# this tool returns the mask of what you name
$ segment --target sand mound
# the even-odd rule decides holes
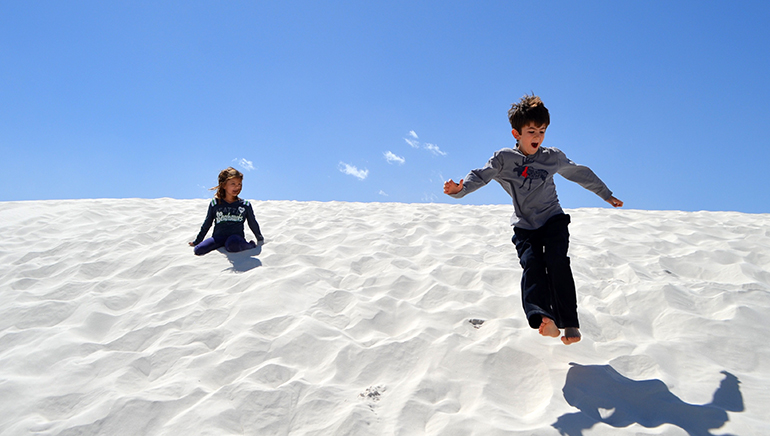
[[[233,255],[220,251],[196,258],[186,243],[196,235],[205,214],[207,200],[129,199],[0,203],[0,416],[1,435],[520,435],[769,434],[770,347],[765,344],[770,316],[770,216],[723,212],[663,212],[598,209],[573,209],[571,258],[578,291],[583,342],[567,347],[528,328],[520,308],[519,269],[508,223],[511,206],[367,203],[253,202],[267,244],[257,249]]]

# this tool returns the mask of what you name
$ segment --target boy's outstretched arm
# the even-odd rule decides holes
[[[464,180],[462,178],[459,183],[460,184],[455,183],[452,179],[450,179],[444,183],[444,193],[450,195],[455,194],[461,191],[463,187]]]
[[[614,207],[622,207],[624,203],[620,200],[618,199],[613,196],[612,196],[606,200],[606,201]]]

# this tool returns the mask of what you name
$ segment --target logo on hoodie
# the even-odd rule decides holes
[[[530,158],[525,158],[522,164],[514,168],[519,177],[521,177],[524,179],[522,183],[521,188],[529,181],[528,189],[531,189],[531,186],[533,179],[540,179],[546,181],[549,174],[547,170],[533,168],[527,164],[534,163],[534,159]]]
[[[245,208],[241,207],[236,208],[234,207],[227,207],[222,210],[216,212],[216,217],[215,222],[218,223],[227,221],[236,222],[244,222],[244,216]]]

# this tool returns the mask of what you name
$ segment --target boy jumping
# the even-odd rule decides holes
[[[550,123],[549,112],[539,97],[526,95],[517,103],[512,105],[508,113],[513,135],[517,142],[515,149],[507,148],[497,151],[483,168],[473,170],[458,184],[451,179],[444,184],[444,193],[456,198],[461,198],[495,179],[512,198],[514,209],[511,224],[514,228],[513,241],[523,270],[521,282],[523,307],[530,326],[544,336],[558,337],[564,328],[564,334],[561,339],[565,345],[580,341],[576,292],[568,255],[570,216],[564,213],[559,203],[553,178],[557,173],[595,193],[614,207],[623,207],[623,202],[614,197],[609,189],[588,167],[575,164],[558,148],[542,147],[546,130]]]

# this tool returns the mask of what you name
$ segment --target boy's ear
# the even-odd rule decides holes
[[[512,133],[514,137],[517,141],[519,140],[521,135],[516,129],[512,129]]]

